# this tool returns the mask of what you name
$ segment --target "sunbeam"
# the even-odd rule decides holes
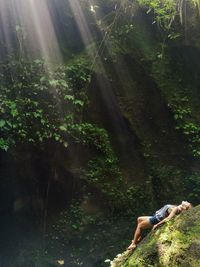
[[[23,54],[30,58],[38,57],[46,60],[44,61],[62,63],[62,58],[59,47],[51,16],[49,11],[48,2],[47,0],[42,1],[38,0],[29,0],[25,1],[21,0],[13,0],[12,4],[1,1],[0,5],[0,16],[3,34],[8,52],[14,51],[14,44],[11,38],[11,32],[8,27],[12,27],[16,31],[17,39],[15,42],[19,42],[20,49]]]
[[[83,42],[86,48],[88,45],[92,45],[92,44],[94,41],[93,37],[88,26],[88,24],[82,9],[81,6],[80,2],[77,0],[69,0],[70,6],[72,10],[74,17],[75,20],[77,24],[79,32],[80,32]],[[89,56],[92,58],[94,58],[96,54],[96,50],[95,48],[91,46],[91,47],[89,50]]]

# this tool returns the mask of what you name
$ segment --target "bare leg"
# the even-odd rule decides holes
[[[138,224],[143,221],[146,220],[150,220],[148,219],[152,216],[141,216],[137,218],[137,224]]]
[[[138,224],[145,220],[149,220],[150,217],[148,216],[141,216],[137,218],[137,224]],[[140,235],[137,240],[137,244],[142,238],[142,236]],[[133,240],[132,239],[132,241],[133,241]]]
[[[141,238],[141,234],[143,229],[151,228],[152,226],[152,225],[149,220],[149,217],[147,216],[143,216],[145,217],[139,217],[137,220],[138,224],[134,235],[134,240],[133,238],[132,242],[128,248],[129,249],[134,249],[137,245],[137,244]]]

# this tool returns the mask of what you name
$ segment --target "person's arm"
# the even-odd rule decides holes
[[[159,226],[167,221],[168,221],[176,215],[178,211],[178,207],[174,207],[176,208],[173,208],[169,215],[164,219],[155,225],[153,226],[152,230],[154,230]]]

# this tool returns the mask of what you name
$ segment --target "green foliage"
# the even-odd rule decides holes
[[[73,64],[68,65],[66,75],[67,80],[70,82],[71,86],[72,87],[73,87],[75,91],[80,91],[84,88],[88,88],[87,87],[91,79],[91,71],[89,67],[88,68],[88,63],[84,58],[80,58],[74,62],[73,63]]]
[[[197,172],[193,174],[186,177],[184,182],[184,186],[186,190],[186,192],[190,192],[189,193],[187,196],[188,201],[190,201],[193,205],[197,205],[200,201],[200,173]]]
[[[49,139],[55,140],[64,144],[65,140],[63,133],[64,128],[61,126],[65,123],[67,125],[76,122],[80,116],[82,109],[85,104],[87,99],[83,91],[81,91],[89,80],[89,71],[85,71],[84,82],[78,83],[77,77],[74,77],[71,72],[72,67],[73,69],[84,71],[80,64],[67,67],[61,65],[52,71],[40,60],[36,60],[33,62],[22,61],[9,61],[7,64],[3,63],[0,66],[1,74],[0,79],[1,83],[0,94],[0,110],[2,115],[0,122],[0,129],[2,137],[0,144],[2,149],[6,150],[15,144],[24,143],[30,143],[37,144]],[[74,87],[79,87],[79,91],[75,92]]]
[[[56,255],[56,257],[61,258],[65,256],[67,247],[70,246],[71,241],[69,238],[69,236],[79,239],[79,235],[85,228],[89,224],[89,220],[87,224],[83,219],[87,216],[83,216],[83,213],[80,208],[80,204],[76,202],[73,202],[70,206],[67,211],[64,211],[59,214],[58,217],[55,217],[54,222],[50,225],[46,239],[48,243],[47,249],[51,256]],[[73,248],[71,248],[71,259],[75,261],[74,257],[73,252],[74,254]],[[90,216],[88,218],[92,220]]]
[[[200,156],[200,128],[197,121],[193,118],[193,113],[192,106],[188,97],[187,96],[181,97],[180,98],[180,94],[178,98],[178,96],[174,97],[174,98],[170,105],[174,112],[174,117],[177,123],[176,130],[181,130],[186,137],[189,141],[189,145],[191,149],[193,154],[196,158]]]
[[[155,203],[163,203],[167,202],[176,203],[180,202],[183,197],[184,199],[185,193],[185,188],[184,183],[186,175],[185,171],[180,168],[174,167],[175,166],[160,165],[156,165],[154,162],[151,167],[151,180],[153,188],[153,192]],[[164,192],[163,190],[164,187]]]
[[[89,123],[81,123],[77,124],[72,124],[68,126],[68,131],[73,138],[77,143],[82,143],[88,145],[94,146],[98,151],[100,151],[106,155],[106,156],[112,153],[109,137],[105,129],[103,129]]]
[[[190,142],[190,147],[194,156],[199,158],[200,156],[200,126],[195,122],[191,120],[189,121],[179,121],[179,126],[178,124],[177,129],[181,129],[183,132],[188,138]]]
[[[142,214],[146,214],[149,213],[149,210],[154,210],[155,208],[155,200],[153,196],[152,186],[151,183],[150,179],[145,182],[139,185],[131,186],[128,187],[126,191],[127,211],[127,213],[131,215],[132,214],[139,216]]]
[[[48,235],[46,236],[47,246],[47,257],[50,255],[57,259],[58,258],[65,259],[66,262],[72,266],[77,266],[77,260],[84,266],[90,266],[91,262],[96,262],[97,257],[99,259],[98,266],[105,266],[104,262],[106,258],[111,257],[119,252],[119,248],[122,249],[128,244],[130,237],[130,228],[132,225],[133,218],[127,217],[125,215],[112,217],[111,216],[93,215],[86,215],[80,207],[80,203],[75,202],[65,211],[61,212],[58,216],[54,218],[54,221],[48,230]],[[120,240],[118,246],[114,246],[112,245]],[[105,246],[110,248],[105,252]]]
[[[107,195],[108,202],[115,203],[115,208],[122,198],[121,188],[122,180],[117,160],[113,153],[108,134],[105,130],[91,124],[82,121],[82,112],[84,107],[88,102],[85,89],[90,81],[90,71],[84,61],[78,61],[66,67],[60,66],[53,70],[49,69],[42,61],[36,59],[33,63],[22,60],[18,62],[12,60],[6,64],[1,64],[1,82],[0,107],[2,116],[0,122],[1,139],[0,140],[0,147],[5,150],[23,144],[29,144],[41,147],[45,147],[45,142],[49,140],[60,143],[67,148],[71,141],[87,147],[95,152],[95,156],[90,160],[86,168],[82,172],[82,177],[88,185],[90,184],[99,189],[102,194]]]
[[[183,22],[183,15],[186,15],[184,9],[188,7],[189,6],[194,7],[195,5],[198,9],[199,12],[200,8],[200,1],[198,0],[187,1],[185,0],[164,0],[166,1],[158,0],[137,0],[138,3],[142,6],[146,7],[147,9],[146,13],[148,14],[152,14],[154,18],[153,24],[156,23],[163,29],[169,31],[171,28],[174,21],[176,17],[180,18],[181,25]],[[173,33],[168,36],[170,39],[174,39],[178,37],[179,37],[179,33]]]
[[[113,152],[111,146],[108,134],[105,130],[93,125],[89,123],[82,123],[78,124],[64,125],[61,127],[67,131],[76,143],[82,144],[91,148],[98,154],[88,161],[87,167],[82,170],[81,179],[85,181],[89,186],[93,186],[98,189],[100,193],[106,196],[105,203],[111,207],[120,209],[124,203],[124,196],[122,190],[122,184],[123,184],[121,175],[120,170],[118,166],[118,161]]]
[[[0,138],[0,148],[5,151],[7,151],[9,147],[9,145],[8,141],[3,139],[4,138]],[[0,128],[1,128],[1,127],[0,126]]]
[[[170,58],[166,51],[162,61],[158,59],[158,60],[154,62],[153,69],[153,75],[159,85],[162,92],[168,103],[168,106],[172,112],[174,116],[174,120],[176,121],[176,130],[181,131],[184,135],[189,144],[189,146],[193,155],[198,158],[200,155],[200,140],[199,136],[200,130],[198,119],[199,118],[195,115],[198,111],[198,104],[196,104],[196,100],[197,96],[194,88],[190,85],[185,84],[184,79],[184,74],[183,67],[180,62],[176,65],[178,66],[175,71],[171,69],[173,63]]]
[[[114,209],[118,210],[122,210],[125,206],[125,192],[123,188],[123,184],[121,174],[119,168],[117,164],[118,163],[117,159],[113,156],[108,157],[103,156],[99,157],[93,159],[89,161],[87,168],[82,172],[82,179],[86,181],[88,185],[92,186],[99,190],[99,192],[103,195],[102,199],[103,199],[102,203],[107,206],[112,210]]]
[[[172,0],[160,1],[162,0],[137,0],[140,5],[148,7],[147,14],[152,13],[153,13],[155,21],[154,19],[153,23],[155,23],[157,22],[159,26],[160,26],[164,29],[169,30],[177,12],[176,5],[176,1]]]

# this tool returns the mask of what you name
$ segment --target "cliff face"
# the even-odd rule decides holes
[[[194,208],[177,216],[177,217],[158,229],[154,232],[149,233],[141,242],[136,249],[132,252],[127,251],[115,258],[111,264],[111,267],[151,267],[155,266],[160,267],[177,267],[175,266],[190,267],[188,266],[195,267],[200,266],[200,256],[199,252],[200,248],[200,227],[199,223],[200,215],[200,204]]]

